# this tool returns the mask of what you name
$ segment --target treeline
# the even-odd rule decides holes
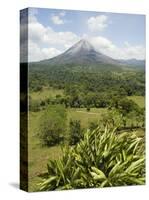
[[[136,107],[137,105],[132,100],[128,100],[128,99],[125,93],[122,91],[118,93],[119,92],[112,92],[112,91],[108,93],[103,92],[101,93],[96,93],[90,92],[86,94],[85,93],[81,93],[80,91],[73,87],[66,90],[65,89],[64,95],[57,95],[54,97],[49,97],[44,100],[40,100],[38,99],[34,100],[30,95],[29,100],[29,110],[35,112],[45,109],[48,105],[55,105],[60,104],[65,106],[65,108],[86,108],[88,112],[92,108],[107,108],[116,107],[121,103],[125,105],[125,107],[135,104]]]
[[[56,89],[63,89],[67,91],[69,86],[71,88],[76,87],[80,92],[81,93],[87,93],[92,92],[96,93],[107,92],[115,91],[124,93],[128,96],[135,95],[140,95],[144,96],[145,92],[145,78],[144,71],[140,71],[114,72],[108,71],[94,72],[82,71],[76,70],[78,71],[66,70],[55,69],[53,68],[50,72],[50,69],[44,70],[41,69],[39,70],[32,68],[31,67],[29,74],[29,85],[30,91],[38,91],[42,90],[42,87],[45,86],[52,87]]]
[[[145,76],[143,71],[125,71],[117,72],[103,71],[95,73],[79,71],[67,70],[54,69],[51,71],[48,69],[43,71],[41,67],[39,70],[31,68],[29,75],[29,85],[30,93],[34,91],[34,92],[41,91],[45,86],[50,88],[57,89],[62,89],[65,93],[62,95],[57,95],[53,98],[50,97],[44,100],[33,100],[30,95],[30,111],[38,111],[48,105],[62,104],[66,107],[77,108],[87,108],[88,110],[93,107],[97,108],[101,108],[110,107],[113,102],[113,98],[121,99],[123,97],[135,95],[141,96],[145,96]]]

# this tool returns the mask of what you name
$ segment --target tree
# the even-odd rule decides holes
[[[131,127],[137,126],[138,127],[144,127],[145,125],[145,113],[144,108],[138,108],[138,109],[131,112],[127,115],[127,117],[131,123]]]
[[[124,127],[128,126],[128,122],[129,123],[131,122],[130,126],[132,127],[137,126],[144,126],[144,110],[138,106],[135,102],[126,98],[123,98],[121,99],[117,97],[113,97],[115,98],[112,98],[110,107],[108,108],[113,111],[115,110],[119,115],[122,123],[120,124]]]
[[[140,109],[138,105],[133,101],[126,98],[114,97],[111,99],[111,103],[109,107],[111,109],[113,108],[120,112],[120,115],[121,113],[124,117],[125,116],[129,113],[133,111],[139,111]]]
[[[69,139],[69,143],[70,145],[74,145],[79,142],[82,136],[81,127],[80,120],[70,120],[69,127],[69,137],[70,135]]]
[[[55,145],[59,143],[63,140],[64,140],[65,136],[66,118],[66,112],[63,106],[59,105],[54,105],[56,106],[51,106],[47,107],[47,108],[44,112],[40,119],[39,132],[39,136],[43,145],[51,146]]]

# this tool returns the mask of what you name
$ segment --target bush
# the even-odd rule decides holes
[[[115,129],[111,130],[106,127],[104,131],[100,131],[99,127],[92,131],[88,131],[84,134],[84,138],[74,147],[65,147],[63,150],[63,155],[61,159],[53,161],[49,161],[48,165],[48,172],[47,176],[40,184],[40,190],[46,191],[51,190],[58,190],[80,188],[109,187],[112,186],[140,185],[145,184],[145,167],[144,144],[144,138],[137,137],[135,133],[129,133],[123,132],[118,135]]]
[[[119,113],[123,115],[124,116],[125,116],[129,113],[135,111],[139,111],[140,108],[139,107],[135,102],[126,98],[122,98],[122,99],[115,97],[117,98],[113,98],[111,101],[111,104],[109,108],[111,108],[109,109],[113,108],[119,111]]]
[[[66,118],[66,112],[63,106],[58,105],[56,106],[49,106],[44,112],[40,119],[39,132],[39,136],[43,145],[52,146],[59,143],[63,140],[65,136]]]
[[[46,100],[42,100],[40,103],[41,107],[45,107],[47,104]]]
[[[100,122],[102,129],[103,127],[103,130],[106,125],[111,128],[117,127],[118,128],[123,127],[123,121],[124,117],[120,114],[118,110],[114,109],[112,110],[108,110],[108,111],[107,113],[103,113],[101,116]]]
[[[107,122],[113,125],[114,126],[120,126],[124,128],[129,127],[133,128],[134,127],[144,127],[144,123],[145,119],[144,119],[145,117],[144,110],[141,108],[134,102],[133,101],[126,98],[118,99],[119,98],[114,98],[111,100],[111,104],[109,108],[110,112],[103,117],[103,123],[108,123]]]
[[[70,145],[74,145],[79,142],[82,136],[81,127],[80,121],[78,120],[73,120],[75,121],[71,120],[70,119],[69,128],[69,143]]]
[[[88,105],[86,109],[87,111],[88,113],[90,111],[90,107]]]
[[[33,112],[37,112],[41,110],[41,101],[39,100],[34,100],[30,99],[29,102],[29,110]]]

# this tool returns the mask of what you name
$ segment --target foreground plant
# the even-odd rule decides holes
[[[65,147],[63,150],[63,155],[61,159],[52,161],[51,159],[47,165],[48,170],[48,174],[39,185],[41,191],[81,188],[106,187],[113,186],[136,185],[141,185],[145,184],[145,167],[144,144],[144,138],[140,138],[136,136],[135,132],[131,133],[125,132],[118,134],[116,130],[117,129],[111,130],[106,127],[104,131],[101,131],[99,127],[92,131],[89,130],[84,134],[84,138],[74,147]]]

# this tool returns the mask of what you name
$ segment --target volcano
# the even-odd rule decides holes
[[[108,70],[122,70],[130,68],[133,69],[145,69],[145,60],[129,59],[130,60],[118,59],[114,59],[96,50],[87,40],[83,39],[82,39],[67,50],[63,53],[55,57],[48,59],[32,63],[34,67],[35,66],[40,66],[41,64],[43,68],[46,67],[46,68],[51,66],[60,67],[62,71],[62,66],[68,67],[72,66],[77,68],[77,66],[81,66],[82,68],[87,70],[89,68],[95,68],[99,70],[101,69]]]
[[[82,39],[67,50],[63,53],[53,58],[42,61],[40,62],[52,65],[63,65],[70,64],[85,65],[89,65],[106,64],[119,65],[119,62],[116,60],[99,52],[97,52],[93,46],[86,40]]]

